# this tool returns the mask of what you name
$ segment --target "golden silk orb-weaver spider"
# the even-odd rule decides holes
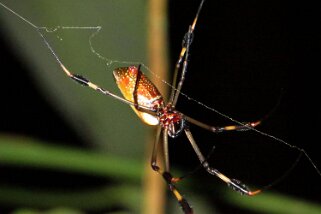
[[[185,75],[187,70],[191,44],[193,40],[194,31],[205,0],[201,0],[194,19],[183,39],[182,46],[176,65],[169,100],[166,104],[164,99],[156,87],[141,70],[141,65],[135,65],[115,69],[113,73],[115,81],[123,96],[123,97],[117,95],[97,85],[81,75],[75,74],[68,70],[60,60],[42,34],[39,32],[43,38],[45,43],[54,55],[65,74],[78,83],[93,89],[105,95],[110,96],[118,100],[131,106],[134,111],[143,122],[149,125],[157,126],[156,138],[154,143],[151,160],[151,165],[152,169],[161,175],[167,184],[169,189],[177,200],[185,214],[192,214],[193,210],[188,202],[174,185],[183,179],[183,177],[174,177],[170,171],[168,144],[168,137],[175,138],[184,133],[196,154],[202,167],[210,174],[219,178],[235,191],[249,196],[253,196],[261,192],[262,189],[252,191],[244,184],[239,180],[230,178],[211,166],[199,148],[187,124],[189,123],[215,133],[227,131],[244,131],[252,129],[261,123],[261,120],[253,122],[241,123],[234,125],[220,127],[208,125],[190,117],[176,110],[176,105],[185,79]],[[164,158],[164,170],[157,163],[157,158],[158,150],[161,138],[162,138]]]
[[[242,194],[253,196],[274,185],[281,180],[294,168],[303,154],[321,177],[321,172],[305,150],[274,136],[256,129],[255,127],[260,124],[264,118],[255,122],[246,123],[242,123],[190,97],[185,95],[188,98],[195,101],[200,105],[211,110],[237,124],[235,125],[221,127],[211,126],[194,119],[176,110],[176,106],[179,96],[184,94],[181,91],[185,78],[189,61],[190,49],[192,42],[196,24],[205,0],[200,0],[200,4],[194,19],[183,39],[182,46],[176,66],[172,85],[168,84],[172,89],[167,103],[164,98],[159,92],[156,86],[142,73],[140,65],[118,68],[113,72],[116,83],[123,95],[123,97],[117,95],[99,86],[80,75],[70,72],[64,65],[42,33],[43,29],[47,32],[55,32],[58,28],[67,29],[97,29],[96,33],[92,34],[89,40],[92,52],[101,57],[93,48],[90,41],[93,37],[101,28],[100,26],[95,27],[59,26],[53,29],[36,25],[0,2],[0,6],[7,10],[38,31],[44,42],[66,75],[80,84],[86,86],[99,92],[104,95],[110,96],[118,100],[131,106],[135,112],[143,122],[149,125],[157,126],[157,132],[152,154],[151,163],[152,169],[162,176],[171,191],[181,206],[185,214],[192,214],[193,210],[187,201],[178,190],[175,185],[185,177],[173,177],[170,171],[168,144],[168,137],[175,138],[180,135],[186,135],[188,141],[194,150],[200,162],[199,166],[204,168],[210,174],[216,176],[234,190]],[[217,133],[234,130],[239,131],[244,131],[251,130],[270,138],[292,149],[299,150],[300,154],[292,166],[280,177],[274,182],[269,184],[258,190],[252,191],[245,185],[237,179],[231,179],[209,165],[209,163],[200,150],[189,128],[189,124],[200,127],[213,133]],[[164,159],[165,165],[162,169],[157,163],[158,148],[160,144],[160,138],[162,138]],[[302,125],[297,126],[301,133]],[[302,173],[309,182],[314,183]],[[306,105],[300,98],[299,102]],[[299,65],[300,75],[302,79],[301,70]],[[313,114],[313,120],[317,115]],[[308,124],[310,128],[313,125]],[[302,87],[299,87],[300,92]],[[313,44],[313,50],[315,49]],[[308,106],[309,110],[311,106]]]

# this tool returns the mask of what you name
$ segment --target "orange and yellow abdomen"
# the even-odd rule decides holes
[[[128,67],[117,68],[113,73],[117,85],[124,97],[126,99],[132,102],[135,102],[135,96],[137,97],[137,105],[147,107],[153,109],[158,109],[164,105],[162,96],[154,84],[149,80],[147,76],[142,73],[137,66],[132,66]],[[140,119],[145,123],[149,125],[158,125],[159,121],[157,117],[148,113],[144,112],[138,111],[135,106],[131,106]]]

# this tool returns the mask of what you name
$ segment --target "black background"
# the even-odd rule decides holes
[[[317,1],[207,1],[200,16],[192,47],[189,68],[183,90],[188,95],[240,121],[249,121],[259,119],[270,112],[275,106],[276,108],[258,129],[284,140],[289,143],[305,150],[319,168],[321,164],[319,145],[320,113],[319,93],[320,89],[318,74],[321,67],[321,12],[321,3]],[[270,138],[244,133],[227,133],[215,136],[199,131],[195,128],[195,137],[205,152],[209,151],[214,141],[216,146],[212,160],[213,165],[228,174],[257,185],[263,185],[270,182],[284,171],[295,159],[296,151],[279,145],[277,141],[271,142]],[[320,202],[320,176],[304,157],[288,177],[271,189],[304,199]],[[193,13],[198,6],[198,2],[171,1],[170,13],[171,51],[172,66],[180,49],[180,41],[191,19],[189,15]],[[181,99],[177,108],[191,116],[209,124],[218,125],[229,124],[232,122],[224,120],[216,114],[190,102],[185,99]],[[219,205],[218,193],[207,192],[211,201],[220,207],[224,207],[224,213],[233,212],[229,208],[223,205]],[[202,183],[208,183],[208,187],[213,186],[213,178],[205,177]]]

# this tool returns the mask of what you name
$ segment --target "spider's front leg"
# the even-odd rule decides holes
[[[169,164],[168,145],[168,141],[167,128],[163,129],[160,125],[157,129],[156,139],[155,139],[152,156],[151,161],[151,165],[152,169],[158,173],[163,177],[169,188],[179,203],[181,207],[185,214],[193,214],[193,210],[185,198],[183,197],[174,184],[176,180],[179,180],[177,178],[173,177],[171,173],[170,174]],[[163,134],[164,154],[165,164],[165,168],[163,171],[157,164],[157,157],[158,149],[160,138],[161,132]]]
[[[134,107],[138,108],[138,104],[134,102],[131,100],[125,99],[105,89],[90,81],[90,80],[83,76],[78,74],[75,74],[68,70],[64,64],[62,62],[51,46],[48,42],[43,34],[38,30],[39,34],[42,38],[47,47],[53,55],[57,61],[64,73],[71,79],[75,81],[79,84],[83,86],[86,86],[104,95],[113,97],[114,98],[122,102]],[[139,106],[140,111],[141,111],[148,113],[153,114],[155,113],[154,109],[151,108],[146,106]]]

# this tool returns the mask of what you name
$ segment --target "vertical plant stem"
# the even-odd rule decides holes
[[[167,79],[168,61],[167,24],[167,0],[151,0],[149,1],[148,27],[148,47],[147,45],[149,64],[149,68],[161,78],[151,77],[152,79],[162,94],[166,96],[167,92],[164,84],[162,84],[161,80]],[[145,188],[144,197],[145,201],[144,202],[143,213],[148,214],[152,213],[155,214],[164,214],[166,205],[166,188],[165,183],[161,177],[151,169],[150,162],[152,147],[155,133],[148,137],[146,149],[146,164],[144,182],[144,190]],[[159,153],[158,160],[162,160],[163,156]],[[163,167],[162,161],[158,161],[161,167]],[[159,149],[160,153],[163,149]]]

